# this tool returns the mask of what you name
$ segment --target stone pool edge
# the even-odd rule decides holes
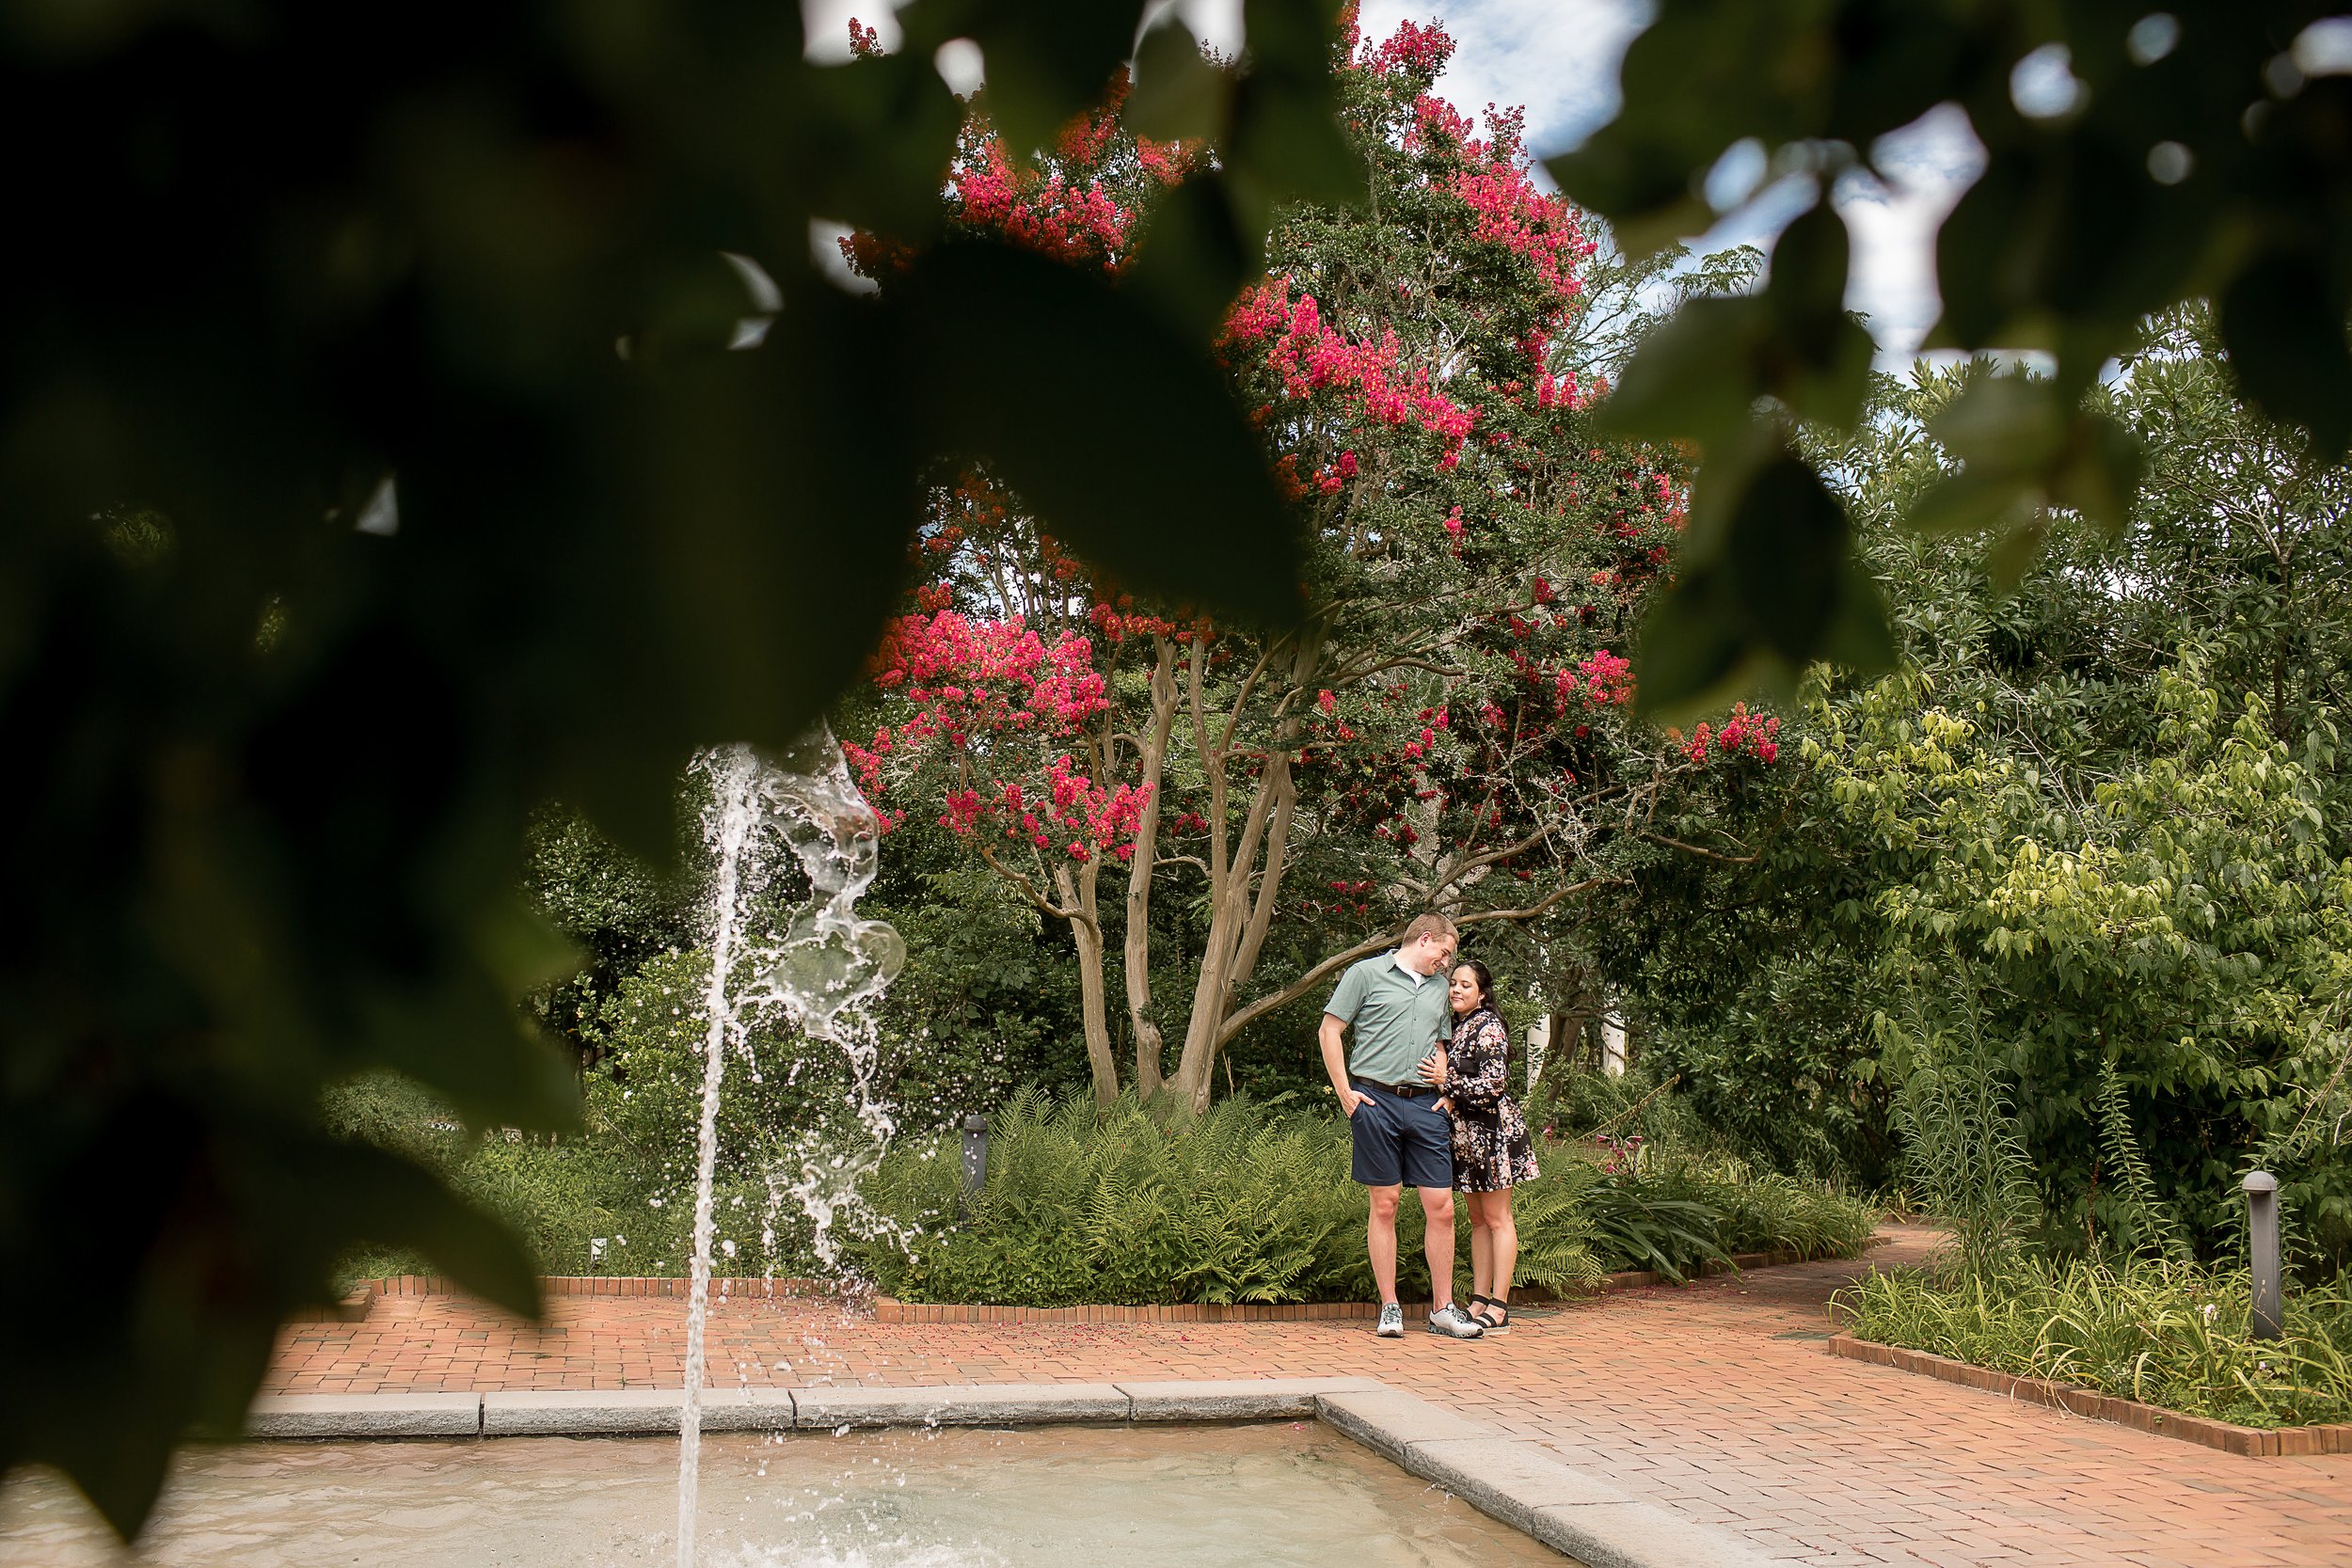
[[[1594,1568],[1748,1568],[1766,1560],[1722,1528],[1687,1520],[1562,1462],[1550,1450],[1368,1377],[1189,1381],[1117,1380],[1082,1384],[717,1389],[705,1393],[704,1431],[836,1431],[848,1426],[1106,1424],[1314,1418],[1495,1518]],[[678,1390],[543,1390],[465,1393],[262,1396],[248,1418],[247,1435],[265,1438],[328,1439],[552,1435],[658,1435],[678,1432]]]

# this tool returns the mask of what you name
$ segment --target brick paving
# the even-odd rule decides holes
[[[1485,1343],[1375,1339],[1359,1321],[1226,1324],[877,1324],[871,1315],[830,1300],[732,1300],[714,1309],[707,1366],[711,1381],[795,1386],[1355,1374],[1377,1376],[1530,1439],[1650,1500],[1740,1533],[1767,1555],[1810,1565],[2135,1565],[2138,1568],[2261,1568],[2352,1564],[2352,1455],[2250,1460],[1822,1353],[1828,1294],[1865,1265],[1827,1261],[1608,1296],[1520,1317],[1512,1335]],[[537,1328],[459,1297],[382,1297],[363,1324],[304,1324],[286,1331],[270,1382],[277,1393],[679,1386],[685,1304],[658,1298],[561,1298]],[[1873,1264],[1912,1260],[1927,1248],[1925,1232],[1894,1230]]]

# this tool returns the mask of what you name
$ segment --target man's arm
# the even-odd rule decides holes
[[[1345,1115],[1352,1118],[1359,1104],[1369,1098],[1350,1087],[1345,1065],[1343,1034],[1346,1024],[1338,1017],[1326,1012],[1322,1017],[1319,1028],[1319,1041],[1326,1069]]]

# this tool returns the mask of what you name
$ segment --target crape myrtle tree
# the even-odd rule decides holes
[[[1531,182],[1517,113],[1487,111],[1484,132],[1431,90],[1453,45],[1438,28],[1408,24],[1382,43],[1346,32],[1336,76],[1368,199],[1295,209],[1274,230],[1265,277],[1230,307],[1220,333],[1222,357],[1309,538],[1304,621],[1273,633],[1137,593],[1068,555],[1011,487],[975,465],[937,486],[910,611],[893,623],[872,668],[878,726],[850,754],[866,788],[894,825],[919,811],[1071,932],[1079,961],[1088,1054],[1098,1097],[1118,1093],[1108,959],[1118,950],[1136,1089],[1205,1105],[1217,1055],[1238,1033],[1382,945],[1412,911],[1442,908],[1466,926],[1546,918],[1646,854],[1711,852],[1701,797],[1774,758],[1776,721],[1739,709],[1683,736],[1631,721],[1634,673],[1620,649],[1682,522],[1677,454],[1594,436],[1588,409],[1602,389],[1568,371],[1594,245],[1571,207]],[[976,100],[949,189],[955,222],[1121,277],[1150,254],[1169,195],[1216,160],[1212,150],[1137,135],[1117,93],[1034,161],[1012,157]],[[1153,900],[1178,899],[1197,916],[1186,943],[1191,993],[1175,1008],[1155,994]],[[887,294],[901,255],[853,240],[845,248]]]

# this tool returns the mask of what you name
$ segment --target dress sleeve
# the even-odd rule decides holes
[[[1479,1110],[1491,1109],[1502,1100],[1507,1088],[1508,1058],[1508,1037],[1500,1020],[1491,1016],[1482,1021],[1462,1043],[1467,1048],[1458,1058],[1450,1062],[1450,1091],[1457,1103]]]

